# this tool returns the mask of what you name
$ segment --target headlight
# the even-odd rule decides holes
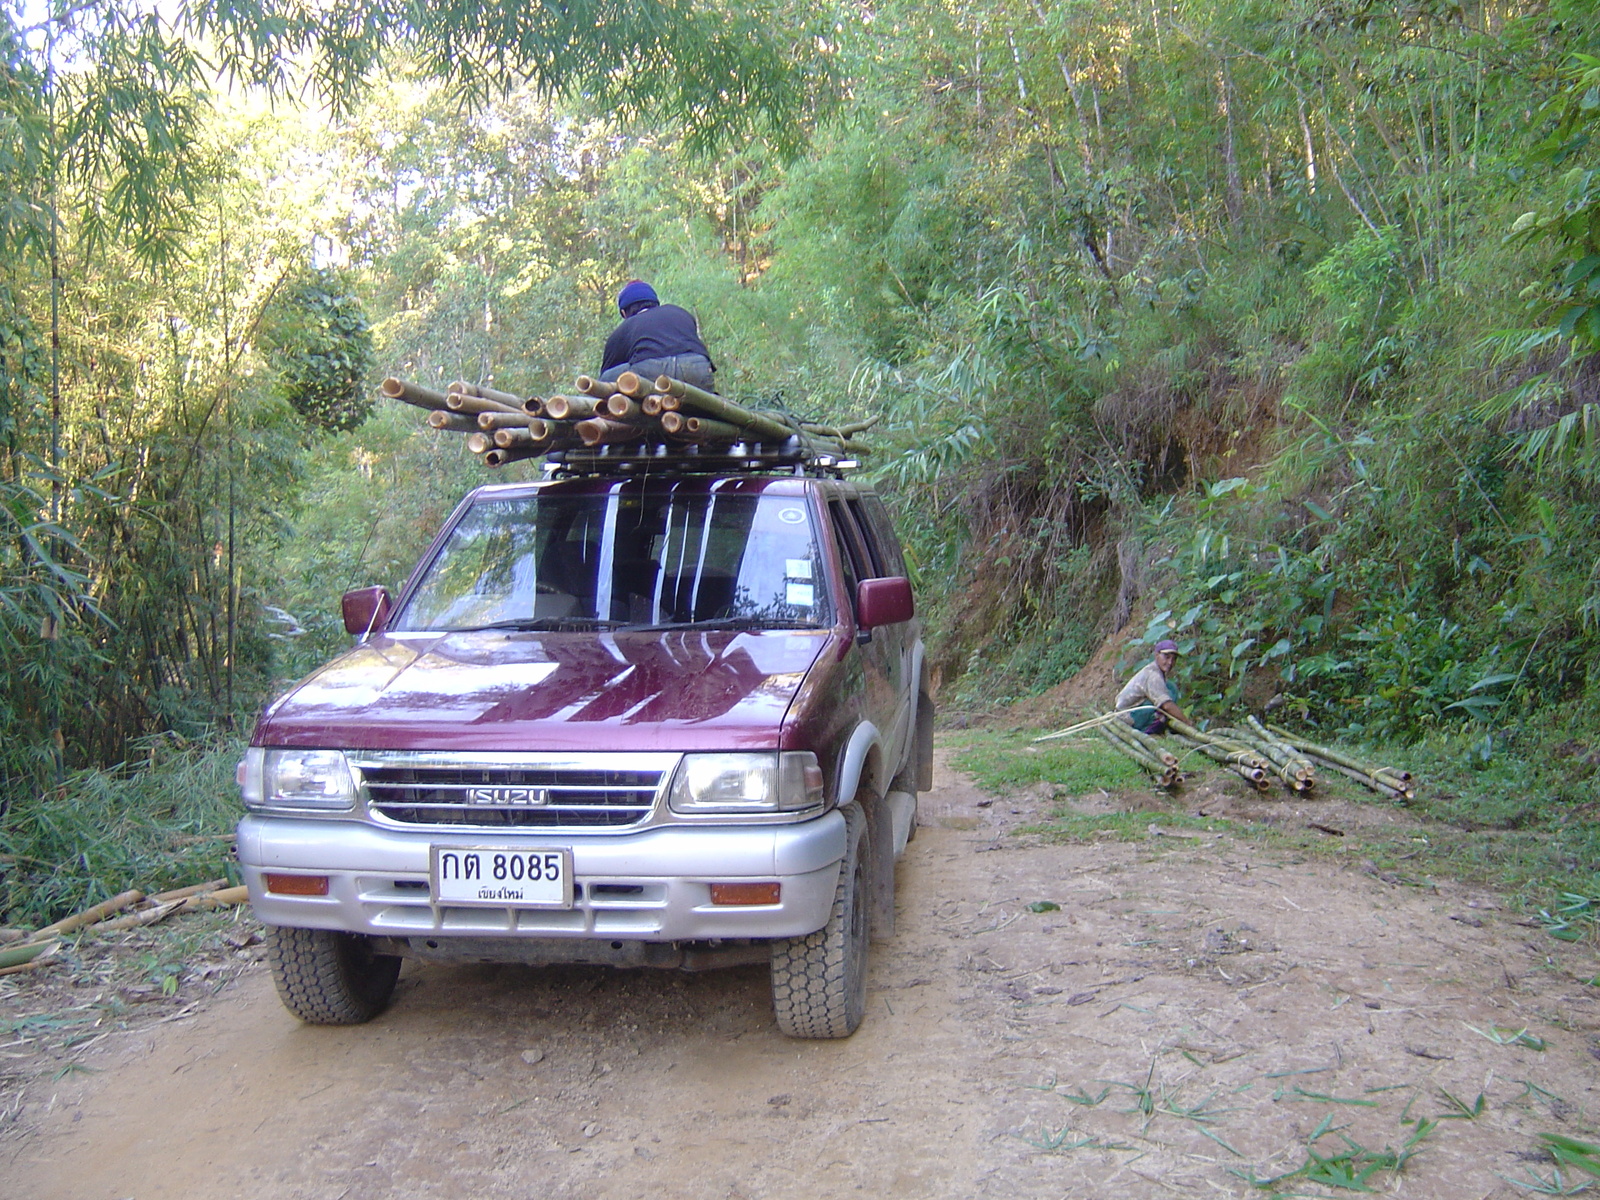
[[[683,814],[721,814],[799,811],[823,805],[823,777],[815,755],[810,752],[763,753],[685,754],[676,774],[668,800],[671,810]]]
[[[237,776],[244,804],[249,808],[280,809],[348,810],[353,807],[355,798],[354,782],[343,752],[327,750],[271,749],[250,747],[238,768]]]

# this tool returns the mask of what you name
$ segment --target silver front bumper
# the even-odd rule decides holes
[[[621,836],[391,830],[360,821],[247,815],[238,826],[238,857],[256,915],[267,924],[327,929],[397,938],[561,938],[661,942],[801,936],[821,928],[827,921],[846,845],[844,816],[835,810],[800,824],[721,826],[660,826]],[[428,890],[431,846],[481,847],[487,844],[522,849],[570,849],[576,893],[573,909],[517,909],[435,905]],[[710,903],[710,882],[780,882],[779,905],[719,906]],[[266,871],[328,876],[328,896],[269,895],[262,876]]]

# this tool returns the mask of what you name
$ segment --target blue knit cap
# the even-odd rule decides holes
[[[624,313],[631,307],[641,302],[659,303],[656,291],[648,284],[639,280],[632,280],[622,288],[617,298],[618,311]]]

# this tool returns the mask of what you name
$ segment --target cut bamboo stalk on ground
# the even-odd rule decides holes
[[[1189,738],[1179,733],[1180,742],[1233,770],[1253,784],[1264,784],[1269,787],[1268,772],[1265,767],[1248,761],[1241,761],[1245,756],[1234,750],[1230,750],[1218,745]]]
[[[1392,792],[1404,799],[1415,799],[1408,772],[1403,781],[1396,782],[1398,772],[1386,778],[1378,772],[1390,770],[1386,768],[1376,768],[1352,756],[1306,739],[1278,726],[1268,726],[1272,731],[1292,746],[1324,763],[1339,768],[1340,772],[1376,790]]]
[[[429,413],[426,419],[428,426],[436,430],[468,433],[478,431],[477,417],[469,414],[452,413],[446,410],[436,410]]]
[[[384,379],[380,385],[380,392],[387,397],[424,409],[439,411],[448,409],[447,395],[436,390],[409,383],[394,377]]]
[[[94,924],[87,929],[88,933],[107,933],[123,931],[156,923],[177,912],[185,909],[186,899],[178,899],[159,904],[154,907]]]
[[[1152,776],[1156,785],[1165,788],[1175,787],[1179,781],[1179,773],[1177,768],[1168,766],[1155,757],[1136,747],[1133,743],[1122,740],[1111,732],[1108,725],[1100,725],[1098,729],[1108,742]]]
[[[237,906],[247,902],[249,898],[248,888],[244,884],[195,896],[183,901],[183,911],[198,911]]]
[[[161,904],[176,900],[182,900],[226,887],[227,883],[226,877],[203,883],[167,891],[147,897],[147,902]]]
[[[55,950],[60,944],[58,939],[31,941],[0,948],[0,968],[15,967],[30,963],[34,960]]]
[[[1174,768],[1179,766],[1178,758],[1148,735],[1136,729],[1131,724],[1118,720],[1106,724],[1104,728],[1116,737],[1142,751],[1161,762],[1165,767]]]
[[[29,942],[35,942],[45,938],[70,932],[102,920],[144,899],[144,892],[137,890],[128,890],[103,902],[35,931],[30,936]]]

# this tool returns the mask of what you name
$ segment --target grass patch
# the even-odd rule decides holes
[[[986,791],[1000,796],[1044,781],[1070,793],[1140,786],[1148,777],[1129,759],[1109,746],[1096,732],[1034,745],[1032,740],[1048,730],[1013,730],[969,734],[960,742],[952,764]]]
[[[1113,840],[1126,842],[1151,840],[1150,826],[1154,824],[1163,830],[1216,832],[1225,831],[1236,836],[1249,836],[1250,832],[1229,821],[1191,816],[1180,812],[1167,813],[1139,812],[1083,814],[1063,807],[1046,823],[1023,827],[1019,832],[1039,835],[1058,841],[1068,842]],[[1170,848],[1176,849],[1197,844],[1197,838],[1171,838]]]
[[[232,831],[241,813],[233,772],[242,747],[233,742],[175,749],[165,742],[140,766],[112,771],[81,771],[69,777],[63,790],[25,797],[14,803],[0,822],[0,922],[21,926],[40,926],[133,887],[153,892],[223,877],[238,878],[231,856]]]

